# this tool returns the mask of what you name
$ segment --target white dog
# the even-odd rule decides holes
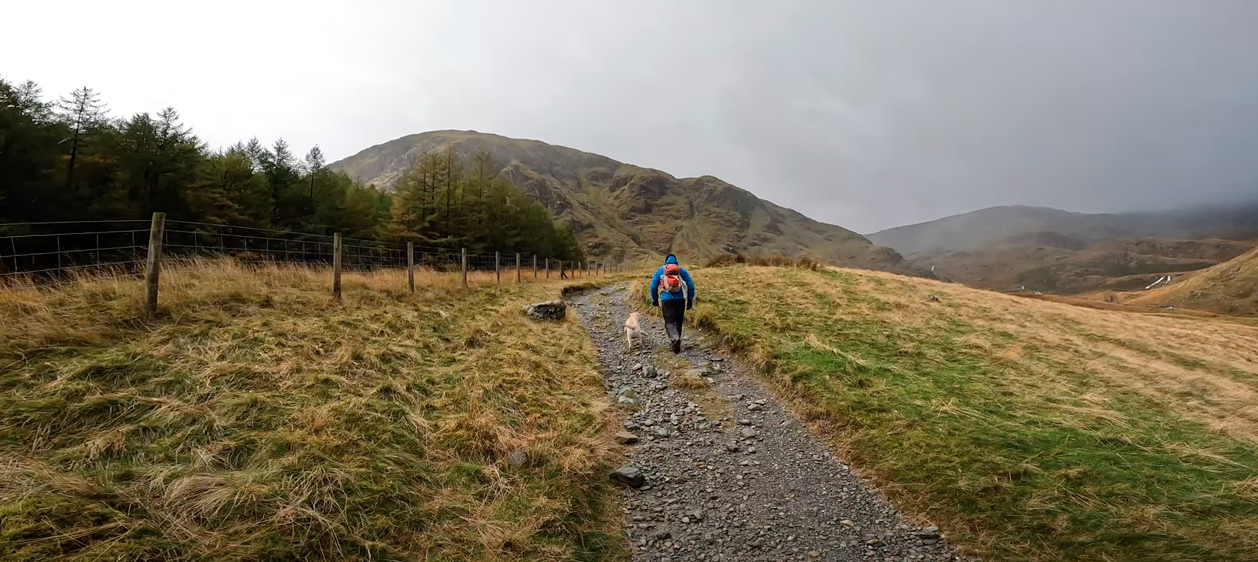
[[[626,341],[628,349],[634,349],[634,338],[641,342],[642,332],[639,322],[639,312],[631,312],[624,325]]]

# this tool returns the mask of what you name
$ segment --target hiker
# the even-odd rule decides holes
[[[687,271],[679,266],[677,258],[673,253],[666,257],[665,264],[654,273],[650,288],[650,292],[653,306],[660,306],[673,353],[678,354],[681,350],[682,327],[685,310],[692,308],[695,297],[695,289],[693,281]]]

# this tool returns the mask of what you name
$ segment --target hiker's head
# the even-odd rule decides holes
[[[666,265],[667,264],[678,264],[678,260],[674,254],[668,254],[665,260]]]

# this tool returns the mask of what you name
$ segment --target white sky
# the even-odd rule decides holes
[[[557,143],[684,176],[712,174],[816,218],[864,232],[997,204],[1034,204],[1086,211],[1119,211],[1231,200],[1258,194],[1258,2],[1247,0],[833,0],[553,1],[549,0],[160,2],[135,0],[6,2],[0,12],[0,75],[11,81],[36,80],[53,96],[86,84],[100,91],[116,117],[173,105],[202,138],[215,148],[255,136],[268,143],[281,136],[301,153],[317,142],[331,161],[399,136],[434,129],[472,129]]]

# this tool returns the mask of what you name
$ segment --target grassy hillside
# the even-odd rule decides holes
[[[738,266],[695,270],[702,297],[690,319],[714,330],[761,365],[806,418],[904,507],[934,519],[955,543],[996,560],[1196,561],[1252,559],[1258,544],[1258,327],[1212,320],[1106,311],[979,291],[942,283],[853,270],[813,271]],[[764,280],[774,279],[788,290],[764,292]]]
[[[538,324],[523,319],[520,305],[557,296],[560,285],[544,283],[460,290],[451,275],[420,278],[415,296],[406,294],[404,273],[344,276],[344,305],[331,302],[328,274],[293,268],[248,271],[227,263],[204,263],[165,271],[160,318],[151,324],[139,321],[141,291],[136,281],[96,282],[57,292],[0,291],[0,560],[593,560],[619,558],[619,528],[605,474],[613,459],[609,416],[591,344],[576,323]]]
[[[395,184],[420,154],[452,144],[464,159],[481,149],[490,152],[499,171],[548,207],[562,220],[573,226],[588,255],[607,261],[654,262],[670,251],[693,263],[735,253],[813,257],[833,264],[914,274],[926,274],[892,250],[872,245],[866,238],[843,228],[815,221],[799,213],[764,201],[747,191],[710,176],[679,179],[658,170],[637,167],[594,154],[532,140],[515,139],[469,131],[435,131],[404,137],[372,147],[329,166],[347,171],[353,177],[386,188]]]
[[[1006,291],[1021,289],[1069,294],[1103,290],[1118,291],[1142,289],[1166,274],[1182,274],[1219,264],[1246,252],[1254,243],[1219,239],[1201,240],[1179,240],[1148,238],[1121,238],[1091,243],[1059,235],[1041,234],[1012,238],[982,249],[950,251],[934,250],[909,255],[910,259],[926,267],[934,266],[938,276],[974,287]]]
[[[1132,305],[1172,306],[1204,310],[1233,315],[1258,315],[1258,248],[1227,262],[1197,273],[1178,283],[1150,291],[1131,300]]]
[[[955,251],[984,249],[996,245],[1008,245],[1022,237],[1056,236],[1072,239],[1086,244],[1119,238],[1211,239],[1248,240],[1258,239],[1258,201],[1224,207],[1208,207],[1159,212],[1107,214],[1077,213],[1042,207],[1014,206],[993,207],[931,221],[884,230],[867,236],[873,243],[893,248],[906,255],[932,250]]]

